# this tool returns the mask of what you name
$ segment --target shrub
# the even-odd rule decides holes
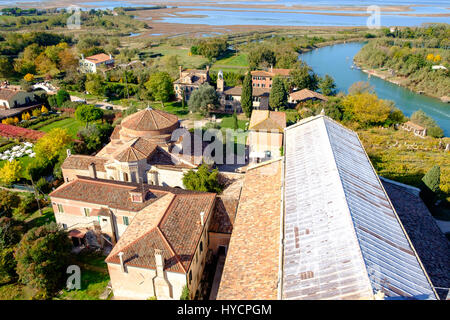
[[[180,297],[180,300],[190,300],[189,296],[190,294],[189,289],[186,284],[183,288],[182,293]]]
[[[210,171],[206,164],[202,164],[197,171],[191,170],[184,174],[183,179],[183,183],[187,190],[191,190],[207,192],[211,192],[220,193],[223,189],[223,187],[218,180],[219,176],[219,171],[216,169]]]

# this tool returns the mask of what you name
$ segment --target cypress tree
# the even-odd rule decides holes
[[[423,182],[426,187],[434,193],[436,193],[439,191],[440,179],[440,167],[436,165],[435,165],[428,171],[422,179]]]
[[[243,86],[241,98],[241,105],[242,109],[247,117],[250,117],[252,112],[252,80],[250,72],[247,72],[244,79],[243,84]]]
[[[270,93],[269,102],[271,109],[280,108],[284,108],[287,104],[287,93],[283,80],[276,76],[273,80],[271,92]]]

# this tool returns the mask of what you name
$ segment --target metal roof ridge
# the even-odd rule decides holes
[[[335,152],[331,144],[330,134],[324,118],[326,116],[320,115],[323,119],[323,124],[327,137],[327,141],[332,154],[334,160],[333,163],[333,167],[335,167],[339,180],[339,184],[341,188],[340,191],[344,196],[345,200],[345,207],[348,214],[349,221],[351,226],[351,230],[357,245],[357,250],[360,257],[360,261],[366,272],[364,273],[365,277],[364,277],[367,281],[368,286],[371,290],[372,294],[371,298],[374,299],[373,287],[371,282],[369,276],[366,263],[361,248],[360,241],[357,234],[355,225],[350,208],[348,204],[348,198],[344,188],[340,171],[337,165],[337,162]]]

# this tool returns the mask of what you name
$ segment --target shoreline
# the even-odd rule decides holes
[[[360,63],[353,61],[353,62],[356,66],[360,67],[360,71],[361,71],[371,76],[374,76],[383,80],[394,84],[407,89],[416,94],[423,95],[440,101],[444,103],[445,103],[442,99],[443,97],[434,96],[427,92],[423,92],[414,90],[406,85],[402,84],[402,80],[407,80],[407,78],[404,78],[396,77],[400,80],[396,80],[391,78],[387,75],[382,72],[383,71],[372,69],[367,69]]]

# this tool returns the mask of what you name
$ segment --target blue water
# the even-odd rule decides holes
[[[314,69],[315,72],[322,76],[328,74],[334,78],[337,85],[338,90],[346,92],[353,83],[360,81],[368,81],[375,89],[375,91],[380,98],[394,101],[397,107],[408,117],[414,112],[421,109],[435,120],[440,127],[444,130],[445,136],[450,136],[450,104],[444,103],[437,99],[417,94],[407,89],[389,82],[373,76],[369,79],[367,74],[357,69],[351,69],[354,55],[359,51],[364,44],[360,43],[348,43],[324,47],[302,54],[299,57]]]
[[[345,13],[351,13],[368,14],[365,10],[357,12],[356,8],[366,8],[373,5],[384,6],[406,6],[402,12],[381,12],[381,26],[413,26],[433,22],[450,22],[450,17],[422,17],[404,16],[403,13],[450,13],[450,1],[434,1],[418,0],[414,1],[404,0],[372,0],[368,1],[346,0],[337,2],[332,0],[322,1],[291,1],[287,0],[259,1],[224,1],[215,3],[224,5],[217,7],[211,6],[212,2],[206,1],[194,2],[186,0],[169,0],[162,3],[168,5],[182,2],[181,8],[189,9],[189,11],[181,12],[177,15],[164,17],[163,22],[186,24],[229,25],[259,25],[294,26],[365,26],[368,20],[367,16],[346,16]],[[131,2],[126,0],[106,1],[78,2],[75,0],[69,4],[87,8],[112,9],[116,7],[145,6],[151,6],[144,0],[135,0]],[[41,0],[32,2],[4,0],[0,0],[0,5],[32,6],[37,7],[47,4],[51,4],[50,0]],[[278,5],[279,9],[245,8],[238,11],[225,5],[237,5],[241,4],[250,5]],[[291,7],[295,5],[310,6],[323,6],[325,10],[301,10]],[[351,7],[343,11],[326,9],[326,7],[334,7],[341,6]],[[342,15],[325,15],[320,13],[332,13],[337,14],[342,13]],[[191,14],[198,15],[200,17],[183,17]],[[407,6],[412,6],[411,11],[407,11]]]

